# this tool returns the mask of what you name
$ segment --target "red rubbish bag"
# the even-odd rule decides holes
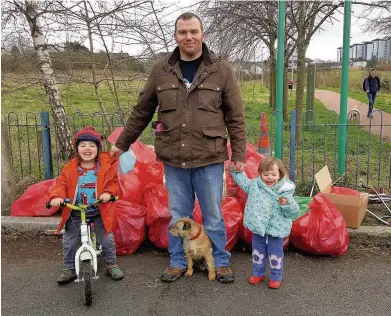
[[[147,164],[139,163],[136,161],[134,172],[137,176],[139,180],[141,185],[143,188],[150,183],[163,184],[163,163],[162,163],[155,160]]]
[[[153,161],[156,161],[156,155],[153,150],[142,144],[141,140],[136,140],[130,147],[134,153],[136,157],[136,161],[137,161],[144,164],[148,164]],[[108,140],[111,144],[115,144],[119,136],[123,130],[125,128],[121,127],[117,127],[107,138],[107,142]]]
[[[11,208],[11,216],[50,216],[57,212],[58,208],[54,208],[46,209],[46,202],[48,202],[50,198],[50,190],[55,186],[56,180],[54,179],[49,180],[42,181],[28,187],[26,191],[16,200],[12,203]]]
[[[150,240],[156,247],[164,249],[168,249],[168,228],[171,217],[168,206],[168,193],[166,188],[163,184],[159,184],[152,183],[144,187],[143,194],[144,204],[147,209],[146,223],[149,227],[148,235]]]
[[[331,193],[355,197],[360,197],[360,192],[356,190],[348,188],[335,186],[332,186],[331,189]]]
[[[119,200],[113,204],[115,204],[115,209],[114,209],[112,230],[114,235],[117,255],[126,255],[134,253],[140,246],[146,237],[146,228],[145,224],[146,212],[147,212],[145,207],[138,204],[123,200]]]
[[[149,147],[143,144],[140,140],[136,140],[130,147],[134,153],[136,158],[136,162],[134,170],[130,173],[136,175],[141,185],[141,191],[148,183],[163,183],[163,163],[156,160],[156,155],[154,151]],[[116,129],[108,136],[107,140],[114,145],[115,143],[124,128],[122,127]]]
[[[346,252],[349,242],[349,237],[344,218],[337,208],[329,201],[325,198],[323,194],[318,193],[309,204],[310,211],[295,221],[294,221],[290,237],[293,246],[303,251],[316,255],[322,255],[339,256]]]
[[[133,202],[139,204],[143,203],[142,202],[142,186],[140,181],[135,173],[131,172],[127,174],[119,174],[118,180],[120,185],[120,189],[119,198],[120,200],[124,200],[129,202]]]
[[[236,199],[231,197],[227,197],[223,199],[221,205],[223,218],[224,218],[226,232],[227,234],[227,241],[225,249],[229,251],[233,248],[237,241],[239,236],[238,234],[240,223],[242,222],[243,214],[241,210],[240,206]],[[193,217],[196,222],[203,224],[202,214],[199,203],[197,200],[193,213]]]

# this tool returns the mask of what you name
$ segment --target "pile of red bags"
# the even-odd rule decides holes
[[[137,140],[131,147],[136,157],[135,168],[128,175],[119,174],[120,189],[119,201],[115,202],[115,209],[113,223],[113,230],[118,255],[127,255],[135,252],[146,238],[146,224],[149,228],[148,233],[149,238],[157,248],[168,249],[168,227],[171,217],[167,190],[163,183],[163,164],[157,161],[154,151]],[[335,206],[328,201],[322,194],[318,194],[309,205],[310,211],[295,221],[292,228],[291,235],[284,240],[284,250],[288,245],[290,240],[295,247],[303,251],[317,255],[328,255],[337,256],[346,252],[349,240],[346,224],[342,215]],[[227,235],[226,249],[231,251],[239,237],[251,247],[252,241],[252,233],[243,226],[243,217],[247,195],[233,180],[229,172],[230,161],[226,161],[225,166],[225,194],[221,204]],[[49,200],[49,192],[55,183],[55,179],[40,182],[29,187],[11,206],[11,216],[50,216],[56,212],[57,208],[46,209],[45,203]],[[248,143],[247,148],[246,167],[245,172],[250,180],[259,176],[258,168],[263,156],[259,154],[254,146]],[[203,224],[200,206],[197,200],[192,216],[196,222]],[[333,187],[333,193],[340,193],[350,195],[359,195],[359,192],[345,188]],[[108,141],[114,144],[123,128],[118,128],[108,137]],[[230,145],[227,146],[230,153]]]

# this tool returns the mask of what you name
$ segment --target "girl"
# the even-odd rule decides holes
[[[253,234],[252,246],[253,264],[253,275],[248,278],[248,282],[255,285],[258,284],[266,279],[266,261],[268,256],[270,264],[270,276],[269,287],[275,289],[279,288],[282,280],[283,260],[283,241],[290,233],[292,225],[291,217],[295,215],[299,210],[299,206],[293,197],[295,188],[295,184],[286,178],[286,169],[281,161],[273,157],[266,157],[261,162],[258,171],[260,176],[250,181],[244,172],[237,173],[231,170],[230,173],[235,181],[248,195],[244,217],[244,226],[248,228]]]
[[[102,145],[100,134],[91,126],[86,126],[75,135],[73,142],[76,157],[65,165],[51,192],[51,205],[59,207],[66,197],[76,204],[89,204],[94,201],[99,197],[103,202],[98,209],[87,210],[87,218],[94,220],[94,225],[98,240],[103,249],[104,260],[106,265],[106,274],[116,281],[121,279],[125,276],[116,263],[116,252],[113,234],[111,231],[112,225],[113,204],[108,202],[111,196],[117,194],[117,169],[114,165],[115,161],[105,152],[101,153]],[[80,213],[65,208],[62,213],[62,219],[58,227],[57,234],[65,224],[63,239],[64,261],[64,270],[56,282],[60,285],[68,283],[76,278],[75,267],[75,257],[80,230],[81,218]]]

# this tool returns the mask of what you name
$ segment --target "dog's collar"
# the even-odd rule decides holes
[[[199,226],[199,229],[196,235],[189,239],[192,240],[196,239],[201,235],[202,229],[202,228],[203,227]]]

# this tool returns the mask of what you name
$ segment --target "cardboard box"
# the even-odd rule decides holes
[[[337,207],[337,208],[342,214],[346,222],[347,227],[354,228],[359,228],[363,219],[365,218],[368,202],[368,193],[361,192],[359,197],[350,196],[339,194],[331,193],[332,187],[332,181],[327,165],[315,175],[315,179],[318,185],[319,189],[330,202]]]

